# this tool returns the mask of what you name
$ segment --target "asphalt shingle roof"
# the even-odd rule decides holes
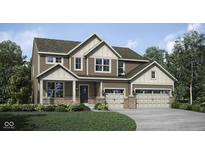
[[[42,52],[53,52],[62,53],[66,53],[75,47],[79,44],[82,43],[77,41],[59,40],[55,39],[39,38],[35,38],[35,40],[38,50]],[[134,59],[143,60],[147,60],[147,59],[143,57],[134,51],[128,48],[124,47],[113,47],[122,57],[124,59]]]

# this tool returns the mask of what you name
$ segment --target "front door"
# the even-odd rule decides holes
[[[88,86],[86,85],[80,85],[80,103],[88,103]]]

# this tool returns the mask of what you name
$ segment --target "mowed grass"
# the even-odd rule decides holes
[[[119,113],[113,112],[0,112],[0,130],[28,130],[57,131],[127,131],[136,130],[136,125],[134,120],[125,115]],[[15,124],[15,128],[3,128],[4,126],[5,121],[9,121],[7,122],[13,121]]]

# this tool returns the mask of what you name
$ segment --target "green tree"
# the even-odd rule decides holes
[[[6,103],[10,102],[15,92],[17,93],[17,89],[22,89],[22,84],[18,84],[19,82],[19,78],[24,77],[25,81],[23,82],[27,82],[27,80],[31,80],[26,76],[29,76],[30,78],[30,73],[28,74],[26,74],[30,71],[28,66],[29,66],[26,61],[26,57],[24,56],[22,56],[22,51],[20,47],[16,43],[9,41],[4,41],[0,43],[0,103]],[[27,88],[31,87],[30,86],[29,84],[24,84],[24,87],[28,86]],[[14,86],[18,87],[16,89],[11,87],[16,87]],[[24,97],[29,97],[26,95],[24,95]]]
[[[169,56],[167,64],[169,65],[168,67],[170,72],[175,75],[175,76],[178,80],[178,82],[176,86],[176,89],[177,97],[180,97],[184,99],[189,97],[190,104],[192,104],[194,98],[195,100],[200,93],[204,93],[204,89],[203,91],[204,85],[205,72],[204,74],[205,66],[204,51],[205,53],[204,43],[205,39],[204,35],[194,31],[184,34],[183,38],[178,38],[175,43],[174,50],[173,48],[173,53]]]
[[[158,47],[150,47],[146,49],[144,56],[145,57],[152,60],[156,61],[160,64],[164,66],[167,64],[165,64],[166,62],[166,57],[165,57],[167,52],[165,50],[161,49]]]

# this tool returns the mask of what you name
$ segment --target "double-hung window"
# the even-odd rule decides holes
[[[98,58],[95,60],[95,71],[98,72],[110,72],[110,59],[106,59]]]
[[[151,79],[156,79],[156,71],[151,71]]]
[[[82,70],[82,58],[78,57],[76,57],[75,60],[75,70]]]
[[[118,61],[118,72],[121,76],[124,72],[125,74],[125,69],[124,62],[122,61]]]
[[[57,63],[62,63],[62,57],[57,57],[55,58],[56,62]]]
[[[47,83],[47,97],[52,98],[62,98],[63,96],[63,85],[64,87],[63,82],[59,81],[53,82],[55,81],[50,81],[48,82]]]

